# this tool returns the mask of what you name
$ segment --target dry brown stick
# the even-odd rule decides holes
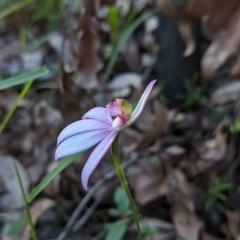
[[[62,240],[66,239],[67,236],[70,231],[77,220],[78,217],[81,213],[88,202],[98,189],[107,181],[111,179],[116,176],[116,174],[115,170],[111,172],[110,172],[105,175],[100,179],[97,182],[87,193],[77,207],[73,213],[67,224],[56,240]],[[131,158],[126,163],[125,161],[122,165],[123,170],[127,169],[127,168],[141,158],[152,155],[156,154],[159,150],[155,151],[151,149],[148,149],[142,153],[136,154],[138,153],[133,153]],[[75,229],[73,230],[77,230],[79,229]]]

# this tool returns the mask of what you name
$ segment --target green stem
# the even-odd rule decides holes
[[[125,174],[121,167],[121,165],[119,159],[118,147],[119,139],[119,134],[118,134],[115,139],[112,145],[112,151],[113,159],[118,178],[128,197],[133,214],[137,229],[138,236],[138,240],[142,240],[142,236],[140,228],[139,220],[138,215],[138,211],[128,186],[128,183],[126,179]]]
[[[21,179],[20,173],[19,173],[17,165],[15,161],[14,162],[14,166],[17,177],[21,191],[22,197],[24,201],[26,213],[27,213],[27,217],[30,228],[31,233],[32,237],[33,240],[37,240],[38,239],[37,236],[34,224],[32,218],[30,208],[27,201],[25,193]]]

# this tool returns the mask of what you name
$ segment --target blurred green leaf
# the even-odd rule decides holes
[[[107,230],[107,234],[106,235],[105,240],[122,240],[125,234],[126,234],[127,228],[127,221],[125,220],[121,221],[119,221],[114,223],[108,224],[106,226]]]
[[[9,230],[7,235],[10,236],[16,236],[21,234],[24,228],[26,221],[25,217],[23,216],[21,216],[15,220],[12,224]]]
[[[230,131],[231,133],[235,133],[240,131],[240,117],[238,117],[230,127]]]
[[[130,203],[126,193],[123,187],[119,186],[116,190],[114,194],[114,201],[116,204],[119,211],[120,209],[120,212],[124,212],[123,213],[129,210],[130,206]]]
[[[56,176],[57,175],[73,162],[74,160],[83,154],[83,152],[76,154],[67,157],[59,161],[58,165],[49,173],[45,176],[43,180],[36,186],[28,196],[27,198],[27,202],[29,203],[34,200],[37,195],[53,180]]]
[[[108,214],[114,217],[117,217],[121,215],[121,212],[117,209],[109,209],[108,213],[110,213]]]
[[[19,76],[7,79],[0,82],[0,90],[6,89],[11,87],[25,83],[30,81],[31,80],[35,80],[37,78],[42,77],[50,72],[46,69],[48,68],[42,67],[44,68],[40,68],[31,72],[26,73]]]

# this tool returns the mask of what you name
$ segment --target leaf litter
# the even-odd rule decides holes
[[[25,221],[23,203],[13,168],[13,161],[17,162],[26,195],[58,164],[54,162],[57,135],[66,125],[81,118],[85,112],[95,106],[110,102],[117,98],[127,98],[133,103],[138,99],[148,82],[157,77],[154,67],[154,58],[164,51],[158,41],[158,34],[161,34],[161,24],[158,20],[158,13],[144,21],[130,36],[123,45],[110,76],[110,81],[104,82],[104,71],[113,51],[116,46],[111,39],[117,39],[131,22],[150,8],[160,8],[174,23],[179,34],[185,44],[185,49],[182,53],[183,58],[191,56],[198,47],[192,31],[193,23],[202,20],[201,61],[201,72],[200,79],[186,98],[194,99],[193,104],[171,108],[162,91],[164,87],[158,78],[158,85],[153,92],[141,117],[131,128],[125,130],[120,139],[120,150],[122,162],[126,163],[133,152],[137,154],[146,151],[150,154],[140,158],[126,170],[128,181],[143,218],[141,223],[145,239],[173,239],[196,240],[239,239],[239,227],[239,130],[239,49],[239,2],[235,0],[226,1],[192,1],[184,0],[179,6],[172,0],[165,1],[159,0],[156,5],[148,1],[83,1],[81,8],[70,11],[66,32],[58,30],[64,28],[58,15],[58,28],[51,26],[52,33],[42,43],[37,39],[46,33],[46,22],[51,21],[45,16],[27,29],[27,45],[34,41],[37,47],[30,51],[24,51],[21,40],[17,34],[25,22],[16,24],[17,12],[2,20],[5,25],[0,27],[0,78],[12,77],[25,71],[33,70],[46,64],[52,73],[45,78],[41,78],[36,81],[26,97],[21,101],[13,116],[0,136],[0,214],[3,239],[31,239],[30,233]],[[46,239],[56,239],[67,223],[76,207],[86,194],[80,185],[79,174],[89,153],[87,152],[54,178],[31,205],[31,211],[38,234]],[[96,201],[102,192],[107,192],[101,202],[77,233],[69,233],[72,239],[91,239],[107,229],[105,224],[120,224],[122,229],[120,239],[136,239],[135,229],[127,215],[121,214],[114,217],[108,214],[108,210],[114,206],[114,193],[117,186],[117,180],[107,182],[93,195],[92,202]],[[0,122],[12,107],[22,86],[18,86],[0,92]],[[90,180],[91,187],[113,169],[110,152],[105,157]],[[115,30],[108,18],[108,12],[110,8],[117,12],[119,19],[119,29]],[[205,93],[195,94],[206,79],[212,80]],[[14,229],[16,236],[6,236],[10,229]],[[35,7],[30,5],[25,10],[31,13]],[[224,189],[224,184],[231,183],[231,188]],[[190,79],[188,84],[196,84]],[[47,222],[41,220],[46,215]],[[90,205],[86,205],[86,209],[90,209]]]

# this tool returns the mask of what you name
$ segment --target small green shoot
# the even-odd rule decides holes
[[[14,162],[14,166],[17,177],[21,191],[23,200],[24,200],[25,208],[27,215],[27,219],[30,227],[31,233],[33,240],[37,240],[37,237],[35,227],[33,223],[31,213],[27,200],[24,190],[21,179],[16,163],[17,162]]]
[[[229,129],[231,133],[236,133],[240,131],[240,116],[238,116],[236,120],[230,125],[230,129]]]
[[[185,101],[184,105],[186,108],[190,108],[197,104],[206,105],[208,101],[207,102],[206,94],[208,87],[209,86],[205,83],[204,83],[200,85],[197,84],[199,77],[199,73],[194,73],[192,77],[193,78],[187,79],[184,81],[184,85],[186,89],[187,93],[185,99]]]
[[[227,183],[222,181],[218,178],[217,178],[214,184],[210,186],[207,192],[208,198],[208,200],[205,206],[205,208],[208,212],[209,211],[212,209],[216,208],[221,211],[223,210],[223,205],[226,201],[227,200],[227,196],[224,193],[232,188],[232,183]]]
[[[110,37],[112,45],[115,45],[117,43],[117,39],[118,39],[120,25],[119,20],[119,8],[117,7],[111,6],[110,8],[109,6],[108,14],[107,18],[110,25]]]

